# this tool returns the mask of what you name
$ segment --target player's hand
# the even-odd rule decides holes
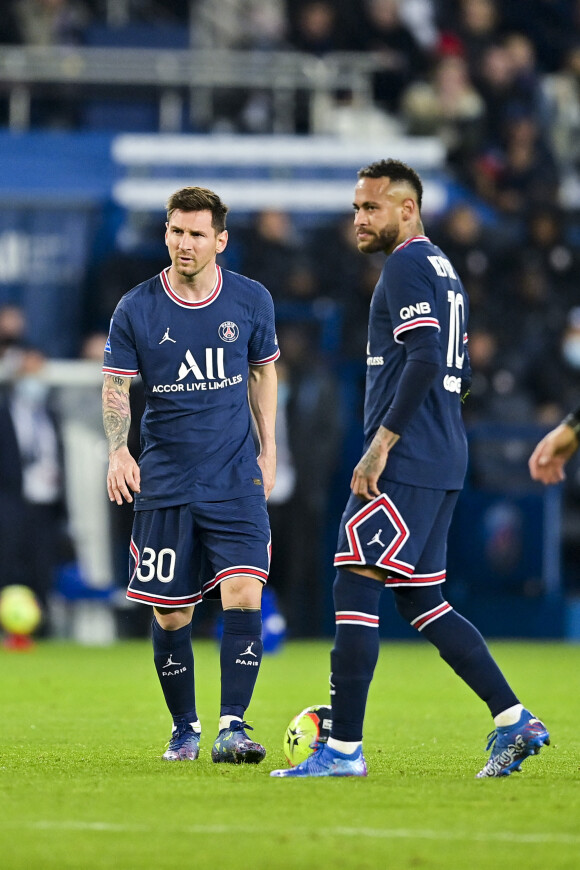
[[[275,483],[276,471],[276,460],[275,456],[261,452],[257,458],[258,464],[262,473],[262,477],[264,489],[265,498],[268,499]]]
[[[565,424],[560,424],[540,441],[534,450],[528,462],[530,473],[532,478],[548,485],[562,482],[566,477],[564,469],[565,464],[575,452],[579,445],[578,439],[571,427]]]
[[[123,504],[123,500],[129,503],[133,502],[132,492],[140,492],[140,469],[127,447],[121,447],[109,455],[109,467],[107,477],[107,489],[110,501],[115,502],[119,505]]]
[[[381,494],[378,485],[378,481],[385,468],[389,451],[399,438],[399,436],[382,426],[380,426],[368,449],[354,469],[350,485],[353,493],[363,499],[370,501]]]

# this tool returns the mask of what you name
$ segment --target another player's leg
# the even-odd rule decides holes
[[[440,585],[431,586],[401,587],[394,589],[396,606],[400,614],[438,649],[440,655],[464,681],[488,706],[495,723],[495,730],[489,735],[487,749],[491,749],[491,755],[477,777],[504,776],[519,768],[524,759],[539,752],[542,745],[549,744],[549,733],[541,721],[537,719],[520,703],[491,654],[482,635],[470,622],[456,612],[443,597]]]
[[[379,654],[379,602],[384,584],[374,579],[345,569],[339,569],[333,587],[336,627],[334,648],[331,652],[331,672],[332,726],[330,739],[302,763],[293,768],[273,771],[271,775],[281,777],[336,776],[366,776],[367,770],[362,748],[363,725],[368,693]]]
[[[191,639],[191,621],[194,607],[187,607],[174,610],[155,610],[152,625],[152,636],[155,666],[167,706],[173,718],[173,728],[168,747],[162,758],[168,761],[193,760],[198,758],[201,728],[196,711],[194,675],[194,660]]]
[[[221,678],[221,698],[219,730],[211,752],[212,760],[217,763],[259,763],[266,755],[266,749],[248,736],[247,731],[252,729],[243,718],[250,703],[260,668],[263,650],[262,638],[261,597],[262,583],[255,577],[236,576],[223,582],[221,588],[223,610],[223,631],[220,654]]]

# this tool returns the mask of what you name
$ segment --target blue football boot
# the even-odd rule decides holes
[[[549,745],[550,737],[545,725],[528,711],[524,709],[521,715],[519,722],[514,725],[503,727],[498,727],[488,735],[486,750],[492,749],[489,759],[480,772],[476,774],[476,778],[507,776],[513,771],[519,771],[521,763],[528,757],[539,753],[543,745]]]
[[[367,768],[365,759],[362,752],[362,747],[351,754],[345,754],[331,748],[325,743],[319,743],[313,753],[303,762],[292,768],[275,770],[269,774],[274,777],[314,777],[331,776],[336,777],[359,776],[367,776]]]
[[[166,761],[197,760],[199,753],[199,747],[201,731],[195,731],[190,723],[184,722],[176,726],[174,725],[171,738],[169,742],[168,747],[162,757]]]
[[[222,762],[235,764],[244,763],[252,763],[256,764],[262,761],[266,754],[266,749],[260,744],[251,740],[245,730],[253,730],[244,720],[233,720],[228,727],[219,731],[211,751],[212,761],[216,763]]]

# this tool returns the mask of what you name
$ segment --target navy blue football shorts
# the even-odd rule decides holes
[[[385,586],[433,585],[445,581],[448,531],[459,492],[429,489],[380,480],[381,495],[369,502],[351,494],[341,520],[334,563],[336,567],[361,566],[376,566],[388,572]]]
[[[158,607],[182,607],[199,603],[203,597],[220,598],[220,583],[230,577],[241,575],[255,577],[265,584],[268,578],[271,550],[269,520],[264,495],[254,495],[220,502],[199,502],[173,507],[139,511],[135,513],[130,549],[128,598]]]

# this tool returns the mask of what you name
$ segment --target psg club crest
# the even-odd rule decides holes
[[[239,328],[235,323],[230,321],[226,321],[221,324],[218,329],[219,337],[223,340],[227,342],[233,342],[238,338],[239,334]]]

